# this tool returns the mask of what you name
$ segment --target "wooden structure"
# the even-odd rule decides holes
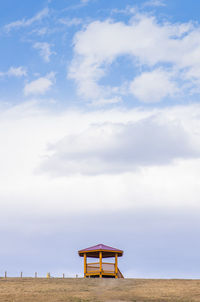
[[[118,267],[118,257],[120,257],[123,255],[123,251],[112,247],[101,244],[99,244],[94,246],[78,251],[78,253],[80,257],[84,257],[84,278],[88,277],[107,278],[124,278]],[[105,262],[102,261],[103,258],[110,258],[112,257],[116,258],[115,259],[115,263],[111,263]],[[92,263],[87,263],[87,258],[98,258],[99,260],[98,262]]]

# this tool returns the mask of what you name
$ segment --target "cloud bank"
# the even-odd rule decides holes
[[[0,174],[1,187],[0,192],[0,218],[4,219],[8,215],[16,215],[19,211],[32,215],[44,215],[49,217],[78,211],[95,212],[101,210],[124,210],[159,206],[163,208],[168,207],[188,207],[199,206],[200,187],[199,182],[200,161],[199,156],[200,145],[199,141],[200,125],[199,121],[200,111],[199,105],[176,107],[166,110],[99,110],[85,113],[78,110],[68,110],[54,113],[40,108],[33,102],[28,102],[12,108],[0,111],[1,125],[0,138],[1,144],[0,163],[1,167]],[[15,224],[14,216],[10,221]]]
[[[138,167],[149,166],[166,165],[177,159],[186,159],[200,157],[200,149],[197,148],[195,142],[179,123],[166,120],[161,120],[157,117],[153,116],[146,119],[142,119],[136,122],[120,123],[107,123],[92,125],[86,130],[75,135],[66,137],[55,144],[50,146],[49,149],[53,154],[46,161],[43,165],[43,169],[55,175],[66,175],[76,173],[93,175],[100,174],[110,174],[132,172]]]

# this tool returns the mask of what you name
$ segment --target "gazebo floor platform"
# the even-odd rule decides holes
[[[98,277],[102,276],[102,278],[118,278],[118,276],[116,276],[116,274],[112,272],[104,272],[100,273],[100,271],[98,272],[88,272],[84,275],[88,278],[100,278]]]
[[[100,274],[96,275],[86,275],[86,278],[100,278]],[[116,278],[115,275],[108,275],[102,274],[102,278]]]

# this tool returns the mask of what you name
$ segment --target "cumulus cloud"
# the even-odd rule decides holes
[[[130,90],[133,95],[139,100],[143,102],[158,102],[162,100],[164,98],[168,96],[173,96],[177,91],[178,93],[178,89],[172,79],[170,79],[170,75],[169,73],[159,69],[156,69],[151,72],[144,72],[140,75],[134,79],[130,86]]]
[[[17,67],[13,67],[11,66],[8,71],[4,72],[0,72],[0,77],[8,76],[19,77],[25,76],[27,75],[27,71],[25,67],[21,66]]]
[[[44,77],[41,77],[26,84],[24,88],[24,94],[25,96],[34,95],[42,95],[46,93],[52,86],[55,81],[55,75],[52,71],[51,73]]]
[[[37,42],[32,46],[36,49],[39,50],[40,55],[44,60],[45,62],[49,62],[50,60],[50,56],[53,54],[55,54],[55,52],[51,51],[51,44],[50,44],[46,42]]]
[[[37,22],[48,16],[49,12],[49,9],[47,8],[42,9],[44,10],[39,11],[36,15],[29,19],[27,19],[23,18],[22,20],[18,20],[5,25],[4,27],[7,32],[9,32],[14,29],[18,29],[22,27],[26,27],[30,26],[36,22]]]
[[[128,24],[122,22],[106,21],[96,21],[91,23],[85,28],[76,34],[74,40],[74,57],[68,72],[68,77],[74,80],[77,84],[77,90],[79,94],[87,99],[93,100],[104,97],[109,99],[109,94],[113,94],[111,87],[100,84],[100,80],[107,75],[108,67],[121,56],[128,56],[133,67],[133,77],[135,74],[135,70],[141,71],[141,75],[137,75],[136,82],[140,81],[144,81],[148,84],[145,79],[150,73],[146,74],[142,72],[151,72],[151,80],[158,72],[158,65],[163,71],[160,81],[161,86],[166,83],[169,88],[170,85],[170,96],[175,97],[178,89],[175,89],[176,84],[180,90],[191,93],[193,87],[197,87],[200,79],[200,57],[199,53],[200,43],[200,29],[198,25],[194,25],[189,22],[180,24],[160,23],[153,17],[140,14],[135,14]],[[157,99],[161,101],[168,94],[164,93]],[[143,90],[147,90],[146,96],[149,89],[148,85],[143,87]],[[173,73],[173,79],[167,76],[167,73]],[[185,81],[188,82],[185,86]]]

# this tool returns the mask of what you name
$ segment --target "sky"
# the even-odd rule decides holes
[[[126,278],[199,278],[200,250],[199,236],[200,232],[200,69],[200,29],[199,16],[200,2],[196,0],[108,0],[32,0],[26,1],[8,0],[0,2],[0,193],[0,277],[6,271],[9,276],[18,276],[22,270],[25,276],[34,276],[35,271],[42,277],[49,271],[55,277],[64,275],[71,277],[83,275],[83,261],[78,256],[77,250],[101,243],[124,250],[124,255],[119,261],[119,267]]]

